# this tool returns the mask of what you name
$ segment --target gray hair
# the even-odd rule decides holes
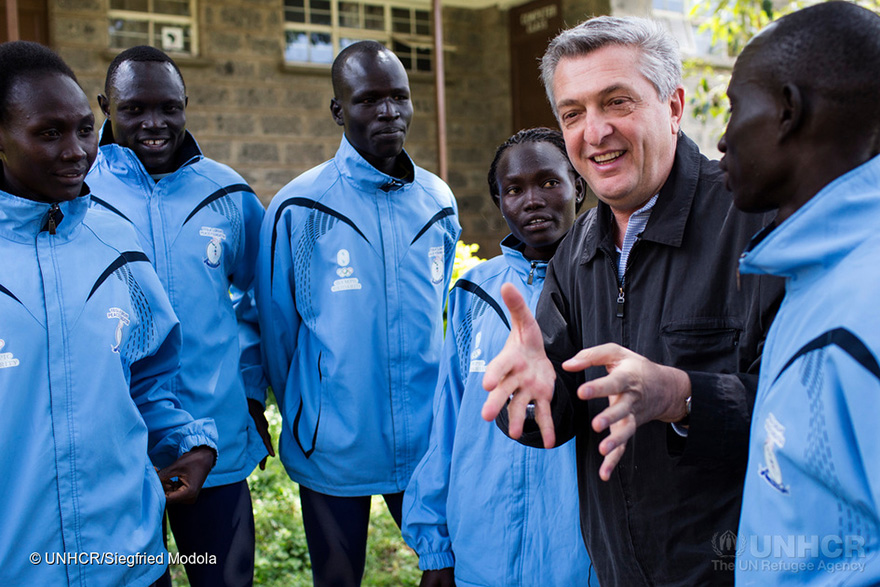
[[[545,90],[554,114],[558,116],[553,91],[553,79],[557,65],[563,58],[583,56],[609,45],[633,46],[641,50],[641,72],[654,86],[661,100],[667,100],[682,82],[682,69],[679,48],[676,40],[660,23],[645,18],[600,16],[586,21],[557,35],[551,42],[541,61],[540,69]]]

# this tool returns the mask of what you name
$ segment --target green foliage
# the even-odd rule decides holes
[[[455,257],[450,287],[465,273],[473,267],[486,260],[475,255],[479,248],[479,244],[467,244],[459,240],[456,245]]]
[[[814,0],[792,0],[775,2],[771,0],[713,0],[709,2],[695,2],[689,15],[701,21],[700,31],[711,31],[713,44],[726,46],[729,58],[738,56],[750,39],[771,22],[793,11],[818,2]],[[729,68],[722,68],[697,60],[687,60],[684,65],[685,71],[699,76],[698,87],[689,101],[693,117],[704,123],[714,119],[726,124],[729,118],[729,104],[726,94],[730,73]],[[880,0],[856,0],[855,3],[880,13]]]
[[[312,585],[311,570],[300,508],[298,485],[290,480],[278,458],[269,458],[265,471],[256,470],[248,479],[254,509],[256,536],[255,585],[267,587],[308,587]],[[388,511],[381,497],[376,496],[372,500],[370,530],[365,575],[362,584],[366,587],[381,587],[417,585],[421,576],[418,566],[418,557],[402,540],[399,530]],[[276,448],[281,429],[281,415],[271,398],[267,405],[266,414]],[[171,571],[175,587],[189,587],[182,565],[174,565]],[[173,540],[169,535],[169,549],[176,550]]]

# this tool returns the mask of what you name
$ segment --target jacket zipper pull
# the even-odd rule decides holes
[[[527,281],[528,286],[529,285],[533,284],[533,280],[535,271],[537,265],[537,261],[531,261],[531,267]]]
[[[619,319],[624,317],[624,312],[625,296],[623,287],[619,287],[619,293],[617,299],[617,311],[616,315]]]
[[[53,203],[48,214],[48,228],[50,235],[55,235],[57,226],[63,216],[57,203]],[[61,214],[61,218],[57,218],[55,217]]]

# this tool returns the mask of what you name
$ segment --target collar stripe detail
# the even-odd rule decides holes
[[[104,200],[93,195],[91,197],[91,201],[100,205],[110,211],[116,214],[127,221],[132,222],[129,218],[119,210]]]
[[[256,195],[253,189],[247,184],[234,184],[219,189],[209,196],[196,206],[183,222],[183,226],[200,210],[214,201],[229,194],[237,192],[248,192]]]
[[[95,283],[89,294],[87,300],[90,299],[95,292],[106,279],[114,272],[128,263],[142,261],[149,263],[150,261],[145,253],[138,251],[130,251],[121,253],[117,259],[104,271]]]
[[[21,305],[21,301],[9,290],[1,284],[0,285],[0,293],[6,294],[7,295],[16,301]]]
[[[510,330],[510,325],[501,307],[496,300],[489,295],[485,290],[471,281],[464,279],[459,279],[453,287],[459,288],[472,293],[483,300],[492,307],[501,319],[505,326]]]
[[[270,275],[271,280],[274,275],[274,266],[275,252],[277,237],[277,225],[284,211],[291,206],[297,206],[316,210],[334,217],[347,224],[352,228],[369,244],[369,240],[354,223],[351,219],[332,209],[311,199],[300,197],[293,197],[283,202],[278,208],[276,212],[273,224],[273,231],[271,241],[270,257],[272,265]]]
[[[441,210],[432,217],[426,224],[417,234],[412,240],[411,245],[415,243],[432,225],[442,219],[442,218],[454,215],[456,213],[452,207],[446,207]]]
[[[880,381],[880,365],[869,349],[857,336],[847,329],[843,328],[836,328],[822,334],[806,344],[791,357],[781,370],[774,380],[774,384],[790,366],[799,358],[810,352],[834,345],[838,347],[850,356],[876,378]]]

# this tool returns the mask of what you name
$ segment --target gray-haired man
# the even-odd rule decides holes
[[[679,128],[685,104],[677,44],[659,24],[644,19],[600,17],[563,32],[552,42],[541,64],[545,87],[562,130],[570,159],[600,200],[598,207],[579,219],[551,262],[535,321],[513,288],[503,291],[514,325],[507,346],[488,368],[483,385],[491,392],[483,412],[526,444],[551,447],[577,436],[582,530],[601,583],[608,585],[670,585],[733,584],[733,573],[722,536],[737,530],[750,420],[762,343],[782,293],[780,283],[753,277],[737,278],[736,263],[750,236],[763,226],[765,218],[737,213],[716,162],[707,160]],[[534,404],[534,421],[526,417],[528,404]]]

